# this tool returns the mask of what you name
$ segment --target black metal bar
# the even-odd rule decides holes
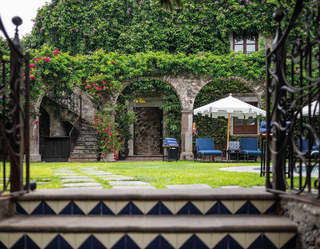
[[[25,149],[25,157],[26,163],[25,161],[26,173],[26,191],[29,192],[30,190],[30,76],[29,69],[30,55],[28,52],[25,57],[25,91],[26,89],[25,96],[25,145],[24,143]]]

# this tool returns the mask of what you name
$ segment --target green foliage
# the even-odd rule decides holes
[[[132,53],[154,51],[163,51],[167,53],[174,53],[183,52],[187,54],[209,51],[219,55],[229,52],[229,36],[230,32],[241,33],[245,31],[251,34],[269,33],[273,29],[272,16],[275,4],[257,0],[243,1],[227,0],[205,1],[197,0],[185,1],[181,7],[168,9],[162,8],[159,1],[147,0],[132,1],[100,0],[81,1],[77,0],[53,1],[39,10],[35,21],[35,25],[31,36],[26,37],[25,44],[30,48],[38,48],[45,43],[64,51],[68,51],[72,54],[86,54],[103,48],[106,52],[116,51],[122,53]]]
[[[44,93],[49,92],[55,96],[60,97],[68,91],[72,92],[75,85],[82,86],[82,89],[90,94],[97,105],[100,106],[111,100],[109,99],[122,91],[126,80],[132,80],[140,77],[148,79],[148,76],[156,75],[157,76],[169,74],[182,74],[189,72],[195,75],[210,75],[213,79],[226,78],[233,76],[238,76],[244,79],[249,79],[258,84],[263,80],[265,71],[264,66],[265,64],[263,51],[250,54],[232,53],[223,56],[216,55],[212,53],[205,53],[194,55],[187,55],[182,53],[174,54],[169,54],[161,52],[154,52],[131,54],[126,55],[113,52],[109,53],[99,50],[89,55],[85,55],[71,56],[67,53],[59,52],[54,56],[54,49],[48,47],[44,47],[40,50],[35,51],[34,56],[36,60],[30,68],[35,79],[31,80],[32,88],[32,95],[33,99]],[[128,101],[136,98],[148,96],[162,96],[164,101],[161,109],[167,113],[164,121],[166,124],[169,136],[180,137],[181,106],[178,97],[171,87],[158,81],[153,81],[137,80],[128,87],[123,93]],[[230,85],[223,83],[218,88],[212,89],[208,86],[205,91],[207,94],[197,99],[202,99],[201,103],[196,101],[196,105],[205,104],[211,101],[210,96],[216,98],[220,97],[221,95],[232,91],[239,92],[239,83],[235,82]]]

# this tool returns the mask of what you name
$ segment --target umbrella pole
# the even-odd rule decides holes
[[[229,147],[229,141],[230,127],[230,120],[231,116],[229,112],[228,114],[228,118],[227,131],[227,151]]]

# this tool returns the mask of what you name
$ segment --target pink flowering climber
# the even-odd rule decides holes
[[[29,68],[34,68],[35,66],[35,64],[29,64]]]
[[[54,52],[54,56],[55,56],[60,52],[59,49],[56,49]]]
[[[48,57],[44,57],[43,60],[47,62],[50,62],[52,60]]]

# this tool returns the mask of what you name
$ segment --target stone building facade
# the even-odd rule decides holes
[[[149,79],[158,80],[172,87],[180,100],[181,108],[181,148],[180,159],[187,160],[193,160],[192,134],[193,112],[194,103],[197,96],[201,89],[213,79],[206,75],[195,75],[188,73],[176,75],[149,76],[136,78],[123,82],[123,87],[111,98],[106,100],[105,104],[114,107],[120,94],[124,89],[126,87],[132,83],[140,80]],[[31,141],[31,159],[34,161],[40,161],[40,136],[39,122],[41,106],[46,110],[50,119],[49,125],[50,129],[50,133],[49,136],[68,136],[66,129],[60,120],[58,119],[53,110],[43,104],[44,95],[39,97],[38,101],[35,103],[33,116],[30,127],[32,136]],[[82,119],[91,124],[97,109],[86,94],[81,93],[82,99]],[[252,92],[260,105],[264,91],[263,87],[255,84],[249,80],[246,80],[239,77],[229,77],[229,79],[238,81],[246,85]],[[65,115],[75,116],[69,125],[73,126],[72,122],[79,116],[80,108],[80,104],[79,103],[75,105],[73,112]],[[135,141],[129,141],[129,155],[133,154]],[[155,108],[161,104],[151,101],[151,106],[146,106],[144,107]],[[74,91],[74,98],[77,99],[80,95],[80,88]],[[163,137],[163,127],[161,127],[159,131],[154,131],[155,133],[159,133],[159,136]],[[158,154],[154,151],[145,151],[142,153],[151,154]],[[155,147],[155,144],[159,141],[153,141],[151,147]],[[143,111],[146,112],[147,108]]]

